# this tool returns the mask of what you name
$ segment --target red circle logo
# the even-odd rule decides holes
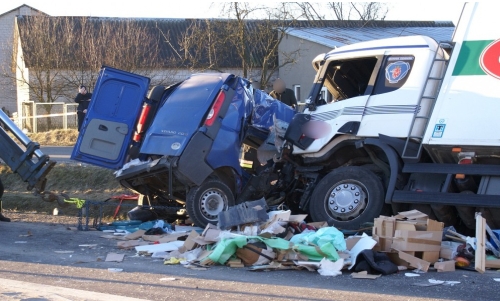
[[[496,78],[500,79],[500,40],[496,40],[488,45],[482,52],[480,58],[480,65],[484,72]]]

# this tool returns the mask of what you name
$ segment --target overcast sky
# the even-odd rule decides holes
[[[77,1],[73,0],[2,0],[0,4],[0,14],[15,8],[23,4],[27,4],[50,15],[57,16],[89,16],[122,17],[165,18],[213,18],[219,16],[216,4],[212,1],[187,1],[145,0],[141,1],[133,0],[81,0]],[[391,2],[386,2],[389,9],[387,20],[420,20],[443,21],[453,21],[455,25],[457,24],[464,2],[460,1],[447,2],[443,1],[410,1]],[[267,4],[277,1],[268,1]]]

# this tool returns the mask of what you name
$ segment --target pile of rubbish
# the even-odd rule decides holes
[[[477,271],[484,272],[484,268],[500,268],[500,260],[497,255],[499,243],[494,231],[489,230],[491,242],[477,238],[464,237],[450,228],[444,229],[443,224],[428,218],[428,216],[416,210],[403,212],[391,217],[381,216],[375,219],[369,235],[363,231],[346,237],[343,232],[325,222],[305,223],[306,215],[292,215],[290,210],[269,211],[265,199],[236,205],[219,214],[219,222],[217,226],[208,223],[205,229],[195,227],[166,224],[163,220],[143,222],[139,221],[117,222],[110,225],[114,229],[104,229],[105,232],[114,232],[102,237],[118,239],[117,245],[118,249],[134,249],[141,256],[161,259],[165,265],[180,264],[187,268],[201,270],[207,269],[214,265],[226,265],[232,268],[247,267],[251,271],[303,269],[315,271],[324,276],[334,276],[341,275],[343,270],[350,271],[353,278],[375,279],[381,275],[387,275],[403,270],[412,269],[416,272],[427,272],[431,263],[438,272],[454,271],[456,266],[463,268],[474,266]],[[492,261],[487,259],[486,249],[493,253]],[[478,220],[483,218],[479,215]]]

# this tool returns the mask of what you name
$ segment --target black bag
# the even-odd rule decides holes
[[[354,268],[354,272],[366,271],[370,274],[378,274],[387,275],[398,272],[398,267],[394,263],[390,261],[389,257],[384,253],[371,250],[364,250],[358,254]]]

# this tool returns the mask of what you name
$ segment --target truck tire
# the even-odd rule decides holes
[[[189,216],[196,226],[204,228],[208,223],[217,224],[218,220],[218,213],[224,210],[227,210],[229,206],[234,206],[234,197],[230,188],[221,180],[213,178],[210,178],[206,180],[199,186],[194,187],[189,190],[186,200],[186,209]]]
[[[357,166],[349,166],[336,169],[325,176],[314,189],[309,206],[309,211],[314,221],[326,221],[330,224],[340,229],[354,230],[359,229],[362,224],[368,222],[373,222],[374,218],[379,216],[384,206],[384,189],[381,179],[373,172],[365,168]]]

